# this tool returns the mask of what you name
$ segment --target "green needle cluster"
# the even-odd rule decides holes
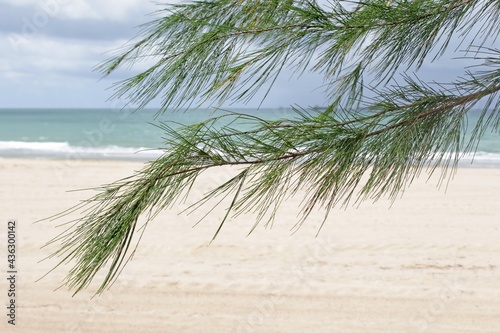
[[[188,195],[202,172],[214,167],[239,166],[237,174],[210,191],[189,209],[197,210],[228,197],[232,198],[215,237],[230,216],[251,212],[257,214],[256,224],[271,223],[281,203],[290,196],[305,192],[300,219],[295,226],[300,226],[315,208],[324,208],[326,217],[333,208],[368,199],[374,200],[386,195],[394,199],[423,171],[431,173],[441,166],[443,180],[464,154],[475,151],[478,142],[487,129],[500,132],[500,50],[494,46],[500,31],[500,2],[496,0],[369,0],[362,2],[329,1],[327,5],[305,0],[214,0],[170,5],[158,12],[159,18],[143,26],[138,41],[129,45],[97,68],[106,76],[123,66],[144,62],[153,63],[148,69],[116,84],[114,98],[124,98],[141,109],[157,98],[162,100],[161,113],[168,109],[249,101],[259,90],[269,91],[280,73],[291,68],[297,76],[306,71],[319,72],[324,78],[323,86],[329,102],[327,109],[320,111],[296,106],[296,118],[268,121],[254,116],[229,112],[194,125],[177,127],[165,122],[161,126],[165,133],[165,154],[131,177],[101,188],[98,194],[58,217],[77,211],[85,213],[54,241],[62,244],[55,255],[74,265],[68,274],[66,284],[77,292],[86,287],[103,267],[109,269],[97,293],[110,286],[134,252],[133,240],[140,217],[148,224],[161,210],[170,208]],[[451,83],[422,82],[415,73],[396,81],[396,74],[410,70],[416,72],[424,62],[439,58],[454,38],[469,42],[463,48],[472,65]],[[473,108],[482,114],[470,138],[464,137],[468,112]],[[233,125],[240,122],[248,124],[246,131]]]

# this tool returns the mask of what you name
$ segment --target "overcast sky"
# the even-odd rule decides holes
[[[134,27],[153,19],[147,15],[159,8],[148,0],[0,0],[0,108],[25,107],[118,107],[121,102],[105,102],[113,94],[109,88],[118,78],[113,77],[100,80],[100,75],[92,71],[92,68],[109,57],[109,52],[119,47],[135,36],[138,30]],[[288,106],[292,104],[307,106],[324,104],[320,89],[315,89],[321,85],[321,79],[309,73],[299,79],[290,80],[287,74],[275,87],[272,94],[265,102],[263,106],[268,107]],[[421,75],[425,78],[441,78],[452,77],[463,72],[463,66],[459,63],[443,61],[423,67]],[[260,100],[255,100],[246,106],[253,107],[258,104]]]

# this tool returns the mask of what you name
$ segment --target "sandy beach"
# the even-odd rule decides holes
[[[394,203],[384,199],[332,212],[321,233],[315,237],[324,215],[318,210],[297,232],[292,232],[301,197],[294,197],[285,203],[272,228],[259,227],[247,237],[255,217],[243,216],[228,221],[215,241],[210,241],[223,215],[222,209],[193,228],[200,215],[178,215],[183,207],[162,213],[148,226],[136,254],[112,288],[99,297],[92,298],[97,288],[97,282],[75,296],[64,287],[57,290],[69,266],[62,267],[36,283],[58,260],[41,260],[56,250],[55,246],[40,248],[62,230],[55,227],[63,221],[33,223],[38,220],[63,211],[91,195],[91,191],[67,192],[112,182],[142,168],[142,163],[117,161],[65,161],[37,159],[0,159],[0,201],[3,226],[0,230],[2,265],[0,292],[2,304],[7,304],[7,219],[17,219],[18,263],[16,327],[8,325],[5,305],[1,314],[0,332],[9,332],[283,332],[500,332],[500,215],[498,208],[500,193],[500,169],[461,168],[447,187],[437,188],[438,175],[428,180],[424,174]],[[194,196],[208,189],[227,175],[228,169],[217,169],[203,175]]]

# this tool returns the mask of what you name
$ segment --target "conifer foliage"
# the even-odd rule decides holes
[[[238,166],[238,172],[233,177],[207,193],[192,209],[202,209],[215,198],[230,197],[225,215],[215,237],[228,217],[247,212],[257,213],[257,223],[271,220],[286,196],[305,190],[300,225],[315,208],[324,208],[325,218],[332,208],[356,201],[387,196],[395,199],[421,171],[432,173],[439,166],[444,175],[466,153],[473,152],[485,131],[500,131],[500,50],[497,46],[500,29],[500,2],[495,0],[367,0],[363,2],[295,0],[213,0],[169,5],[158,11],[158,18],[143,26],[137,39],[97,68],[106,76],[120,68],[145,61],[152,65],[144,71],[116,84],[114,95],[142,108],[154,99],[162,101],[160,112],[175,108],[222,105],[233,102],[247,102],[262,91],[267,95],[281,72],[293,70],[298,78],[305,70],[323,75],[324,82],[319,85],[324,91],[329,107],[321,111],[295,105],[296,118],[267,121],[254,116],[228,112],[223,116],[209,117],[203,122],[175,129],[166,122],[162,126],[165,132],[165,154],[132,176],[101,188],[95,196],[59,216],[63,217],[72,212],[83,211],[84,215],[54,241],[62,245],[54,255],[60,257],[61,264],[71,262],[73,266],[64,282],[77,292],[86,287],[103,267],[109,271],[96,292],[101,293],[117,278],[135,248],[139,217],[149,222],[162,210],[170,208],[196,187],[197,177],[207,169],[223,166]],[[461,41],[458,56],[470,59],[470,66],[451,82],[425,82],[417,77],[421,65],[439,58],[457,41]],[[471,137],[466,139],[467,113],[473,108],[482,113]],[[230,124],[242,121],[251,125],[246,131]]]

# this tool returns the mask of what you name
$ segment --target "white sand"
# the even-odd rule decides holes
[[[59,212],[88,197],[90,192],[65,192],[74,189],[87,188],[111,182],[142,167],[141,163],[104,161],[61,161],[1,159],[0,170],[2,227],[0,231],[2,274],[0,289],[2,304],[6,303],[6,222],[10,217],[18,220],[19,263],[17,324],[15,328],[7,325],[6,308],[1,312],[0,332],[334,332],[500,332],[500,215],[498,208],[500,189],[500,169],[460,169],[446,191],[436,189],[436,178],[428,182],[421,176],[389,210],[390,201],[366,202],[359,207],[333,212],[318,238],[314,237],[322,218],[321,212],[313,215],[301,229],[292,235],[290,229],[295,223],[299,196],[286,202],[272,230],[261,227],[246,238],[253,223],[253,217],[245,216],[229,220],[214,243],[209,242],[222,216],[222,210],[192,229],[197,216],[177,216],[178,210],[164,212],[149,226],[136,255],[111,290],[92,300],[97,284],[74,297],[65,287],[55,291],[69,266],[58,270],[39,282],[34,282],[56,264],[55,260],[38,262],[56,248],[39,248],[58,233],[57,222],[32,224],[37,220]],[[226,168],[206,174],[198,187],[204,190],[226,175]]]

